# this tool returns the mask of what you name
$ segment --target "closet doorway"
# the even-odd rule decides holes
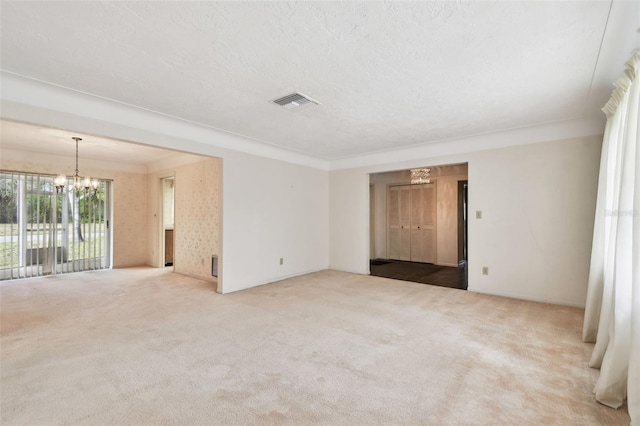
[[[436,263],[436,246],[437,197],[436,182],[426,184],[414,185],[393,185],[388,187],[387,221],[388,225],[388,255],[389,259],[428,263]]]

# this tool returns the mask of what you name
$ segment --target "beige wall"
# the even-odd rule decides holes
[[[162,218],[162,201],[159,196],[163,190],[162,179],[170,176],[174,177],[174,268],[175,272],[210,281],[215,281],[211,274],[211,257],[215,255],[220,256],[221,231],[222,173],[222,160],[218,158],[209,158],[181,155],[180,159],[187,160],[162,165],[162,169],[148,174],[147,183],[150,190],[148,194],[148,215],[150,219],[148,228],[150,244],[147,253],[147,264],[158,267],[162,265],[162,233],[164,229]]]
[[[467,180],[467,165],[452,165],[450,166],[431,166],[432,181],[437,182],[437,234],[436,264],[446,266],[458,266],[458,258],[457,189],[459,180]],[[387,196],[388,186],[394,184],[410,184],[410,173],[406,170],[394,172],[372,174],[370,179],[374,194],[373,213],[374,221],[371,225],[372,229],[374,258],[387,259]]]
[[[113,203],[114,208],[113,217],[113,256],[114,260],[113,267],[118,268],[142,265],[146,264],[146,249],[148,245],[148,236],[145,230],[146,219],[145,215],[146,207],[146,196],[147,188],[145,176],[141,174],[121,173],[115,172],[113,176],[113,192],[114,196]]]
[[[436,178],[437,182],[437,198],[438,202],[437,213],[437,264],[445,266],[458,266],[458,181],[467,180],[467,174],[460,174],[442,175]]]
[[[146,203],[147,181],[144,173],[140,173],[133,168],[129,170],[117,170],[116,164],[80,159],[80,175],[85,176],[89,175],[96,178],[112,180],[113,206],[114,206],[112,227],[113,231],[113,267],[118,268],[143,265],[147,263],[146,255],[148,243],[146,228]],[[72,175],[75,168],[75,159],[71,157],[50,155],[16,150],[3,149],[0,158],[0,169],[54,175],[62,173]]]

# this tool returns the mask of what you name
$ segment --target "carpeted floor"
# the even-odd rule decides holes
[[[583,311],[578,309],[527,302],[381,278],[328,271],[316,273],[224,296],[215,293],[211,285],[161,269],[136,268],[123,270],[101,271],[4,283],[0,288],[1,326],[1,425],[87,424],[332,424],[503,424],[507,425],[572,424],[629,424],[626,408],[614,410],[595,403],[591,390],[599,373],[586,366],[592,346],[579,340]]]

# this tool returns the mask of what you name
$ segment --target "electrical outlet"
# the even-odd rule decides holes
[[[285,260],[281,257],[279,261],[280,265],[283,265],[283,260]]]
[[[482,211],[476,211],[476,219],[481,219],[482,217]]]
[[[489,274],[489,270],[488,267],[484,266],[482,268],[482,273],[483,275],[487,275]]]

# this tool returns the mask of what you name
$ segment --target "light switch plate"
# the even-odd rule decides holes
[[[481,219],[482,217],[482,211],[476,211],[476,219]]]

